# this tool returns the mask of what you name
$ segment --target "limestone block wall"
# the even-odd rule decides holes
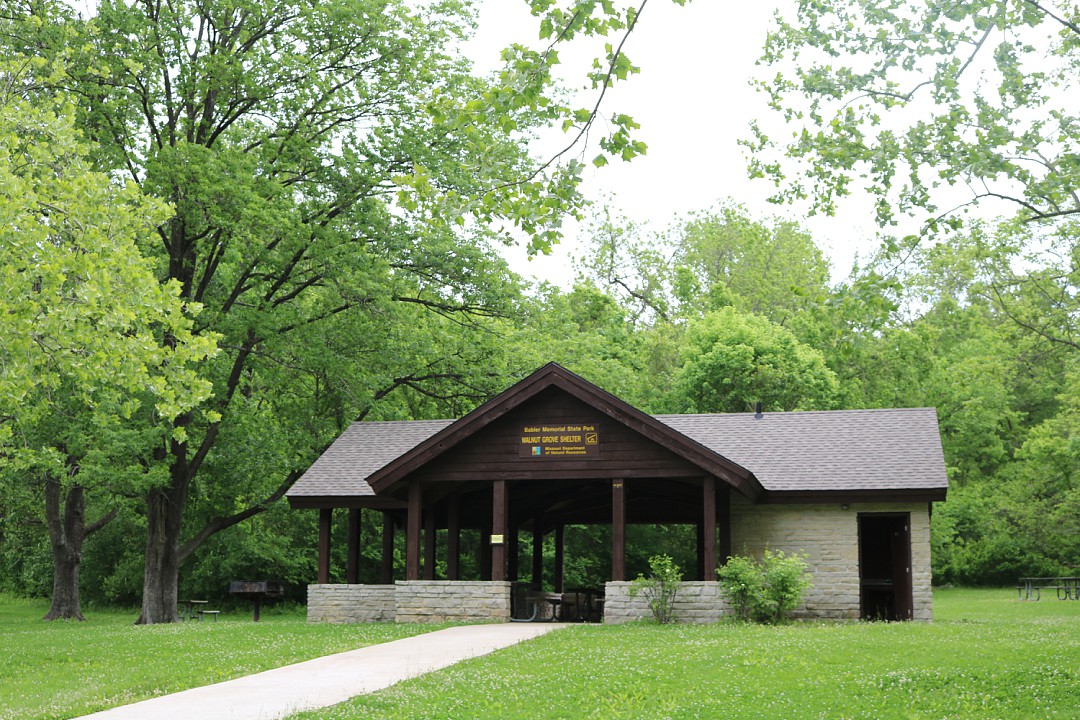
[[[930,526],[930,517],[929,508],[925,506],[913,505],[911,512],[912,571],[913,595],[913,619],[919,621],[929,621],[933,620]]]
[[[458,621],[479,622],[485,621],[508,622],[510,615],[510,582],[494,581],[397,581],[396,586],[396,621],[401,623]]]
[[[729,610],[727,605],[720,595],[718,582],[712,581],[684,581],[676,596],[674,611],[675,622],[704,624],[718,622]],[[652,619],[652,614],[643,596],[631,597],[629,593],[631,582],[607,582],[605,589],[604,622],[608,624],[619,624],[641,619]]]
[[[352,623],[369,622],[394,622],[396,613],[395,602],[395,585],[361,585],[313,584],[308,586],[307,618],[309,622]]]
[[[891,504],[852,504],[846,510],[839,504],[791,505],[754,505],[733,493],[731,506],[732,552],[761,558],[765,548],[806,554],[815,585],[794,616],[809,618],[858,618],[860,606],[858,540],[858,514],[873,512],[909,512],[911,520],[912,579],[915,620],[932,620],[930,561],[929,514],[926,503]]]

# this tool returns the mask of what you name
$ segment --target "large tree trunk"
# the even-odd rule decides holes
[[[75,485],[69,490],[61,508],[62,485],[59,479],[49,476],[45,483],[45,511],[52,552],[54,573],[51,607],[43,619],[47,621],[58,619],[86,620],[81,611],[79,579],[84,539],[116,517],[117,512],[113,510],[103,518],[89,525],[85,524],[85,499],[83,486]]]
[[[147,497],[147,538],[144,565],[144,581],[141,614],[136,624],[174,623],[179,619],[177,614],[180,530],[184,503],[186,499],[186,480],[181,489],[174,487],[150,490]]]

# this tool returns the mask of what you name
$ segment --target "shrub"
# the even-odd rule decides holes
[[[682,572],[669,556],[661,554],[653,556],[649,559],[650,573],[649,577],[640,574],[630,585],[629,592],[631,598],[641,594],[646,600],[655,620],[660,624],[668,624],[674,620],[674,604],[677,593],[682,581]]]
[[[813,586],[804,557],[796,554],[786,555],[781,551],[774,552],[766,549],[761,563],[744,556],[730,557],[725,565],[717,570],[721,592],[739,620],[766,623],[777,623],[800,604],[807,591]]]

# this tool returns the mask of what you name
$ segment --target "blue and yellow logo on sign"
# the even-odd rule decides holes
[[[532,455],[535,456],[540,456],[543,454],[542,451],[542,447],[540,446],[533,446],[532,449]]]

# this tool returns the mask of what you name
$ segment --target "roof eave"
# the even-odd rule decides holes
[[[935,488],[896,488],[862,489],[808,490],[766,490],[757,501],[761,504],[813,504],[830,503],[853,504],[861,503],[940,502],[946,500],[947,487]]]
[[[404,510],[406,506],[405,502],[392,498],[369,495],[312,495],[308,496],[288,496],[287,498],[291,509],[326,509],[341,508],[387,510]]]

